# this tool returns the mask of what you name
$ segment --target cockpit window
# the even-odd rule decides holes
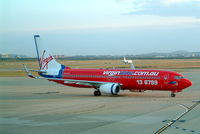
[[[181,76],[176,76],[173,78],[177,79],[181,79],[185,77]]]

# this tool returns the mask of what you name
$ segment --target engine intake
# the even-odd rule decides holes
[[[107,83],[109,84],[104,84],[100,86],[100,89],[99,87],[100,92],[114,95],[117,95],[121,89],[120,85],[115,83]]]

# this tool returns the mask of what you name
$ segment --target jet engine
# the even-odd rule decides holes
[[[107,83],[109,84],[104,84],[99,87],[99,90],[100,92],[109,94],[116,95],[118,94],[121,88],[119,84],[113,83]]]

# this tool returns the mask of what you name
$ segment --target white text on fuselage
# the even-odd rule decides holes
[[[128,71],[105,71],[104,70],[103,75],[113,76],[118,75],[132,75],[147,76],[158,76],[159,74],[159,72],[155,72],[141,71],[130,72]]]

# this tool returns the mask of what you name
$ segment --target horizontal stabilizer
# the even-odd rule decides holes
[[[26,72],[27,76],[31,78],[40,79],[42,77],[39,77],[33,76],[31,72],[30,71],[26,66],[26,65],[23,64],[25,72]],[[41,71],[33,70],[30,70],[33,72],[41,72]],[[44,73],[44,71],[42,71],[42,72]]]

